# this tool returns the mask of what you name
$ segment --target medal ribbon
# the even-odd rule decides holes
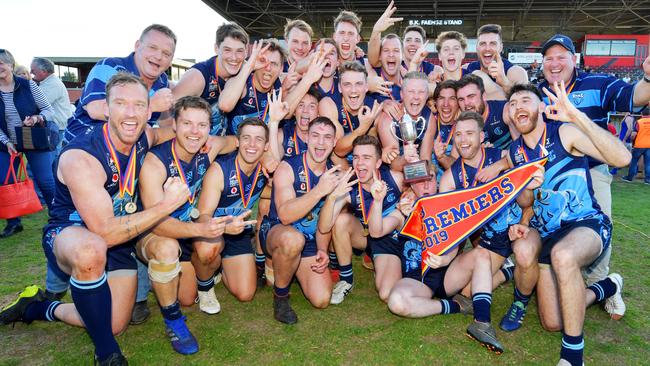
[[[117,170],[120,198],[123,198],[125,193],[129,193],[132,198],[134,195],[136,174],[136,144],[134,144],[129,155],[129,158],[126,170],[123,175],[120,168],[119,160],[117,156],[116,150],[113,144],[110,136],[110,132],[108,127],[108,123],[105,123],[102,128],[104,141],[113,162]]]
[[[255,101],[256,109],[258,113],[258,117],[259,119],[260,111],[258,101],[257,93],[257,89],[255,85],[255,81],[252,76],[251,79],[253,88],[253,92]],[[264,121],[266,120],[266,116],[268,111],[269,105],[268,100],[262,116],[260,120]]]
[[[400,70],[397,70],[398,74],[397,76],[398,82],[393,85],[397,85],[401,86],[401,75]],[[388,79],[387,79],[383,70],[382,68],[380,71],[381,78],[385,81],[388,82]],[[395,100],[392,93],[392,85],[391,87],[391,91],[389,94],[389,96],[391,100]]]
[[[190,186],[187,182],[185,174],[181,164],[177,156],[175,149],[175,144],[176,140],[175,137],[172,141],[171,148],[172,155],[174,164],[179,172],[179,176],[182,182],[187,185],[189,190],[192,191],[191,187]],[[190,196],[188,200],[191,206],[192,204],[193,206],[194,199],[195,201],[196,192],[195,190]],[[195,164],[197,164],[197,161],[195,161]]]
[[[346,107],[344,103],[343,108],[344,112],[346,116],[346,120],[348,127],[349,125],[350,132],[354,131],[354,128],[350,117]]]
[[[220,95],[222,91],[219,82],[219,61],[218,57],[216,58],[215,59],[215,73],[217,88],[219,92]]]
[[[311,188],[310,181],[309,173],[309,169],[306,158],[306,153],[303,153],[302,159],[303,161],[303,166],[306,178],[306,192],[309,192]]]
[[[547,130],[545,125],[544,129],[543,134],[541,138],[536,147],[531,150],[535,151],[533,150],[538,146],[540,146],[540,152],[539,157],[543,157],[544,156],[546,140]],[[523,149],[522,149],[524,156],[525,161],[529,163],[530,159],[526,151],[526,147],[525,144],[522,138],[522,145]]]
[[[259,177],[259,174],[261,170],[261,165],[258,161],[257,167],[252,183],[250,192],[246,195],[244,189],[243,181],[241,177],[242,173],[237,159],[235,159],[235,163],[236,169],[237,179],[240,191],[240,195],[244,208],[246,209],[249,203],[255,189],[256,184]]]
[[[374,202],[374,201],[368,206],[368,210],[366,210],[366,206],[364,198],[362,185],[361,182],[358,182],[358,187],[360,199],[363,223],[367,226],[368,222],[368,216]]]
[[[488,105],[486,101],[485,104],[485,109],[482,115],[483,118],[486,124],[487,124],[487,119],[489,115],[489,103]]]
[[[474,187],[476,184],[477,177],[480,171],[482,170],[485,163],[486,156],[485,151],[485,149],[482,145],[481,150],[481,154],[482,156],[480,161],[478,165],[476,173],[472,181],[471,187]],[[466,188],[470,187],[468,184],[467,179],[467,175],[465,167],[465,160],[463,159],[461,163],[462,174],[463,182],[463,187]]]
[[[296,151],[296,155],[300,154],[299,143],[298,144],[297,129],[297,124],[294,128],[293,138],[295,151]]]

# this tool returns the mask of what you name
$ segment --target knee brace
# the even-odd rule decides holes
[[[152,282],[161,283],[168,283],[178,276],[181,270],[180,263],[178,259],[171,263],[162,263],[154,259],[150,259],[148,263],[148,271],[149,277]]]

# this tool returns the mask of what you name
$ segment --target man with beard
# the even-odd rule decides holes
[[[173,89],[173,95],[176,100],[188,95],[199,96],[208,101],[212,110],[210,135],[225,135],[225,118],[218,106],[219,97],[228,79],[238,74],[246,57],[249,40],[248,34],[238,25],[234,23],[227,23],[220,26],[216,32],[216,42],[214,46],[216,55],[205,61],[197,63],[182,76],[180,80]]]
[[[64,145],[71,142],[76,136],[82,135],[94,127],[102,125],[107,118],[104,113],[104,105],[106,101],[106,84],[111,77],[121,71],[129,72],[141,78],[147,87],[151,98],[151,108],[153,112],[149,122],[153,124],[161,118],[166,118],[160,114],[169,111],[173,103],[172,95],[165,72],[170,66],[174,55],[176,44],[176,36],[167,26],[157,24],[153,24],[144,29],[140,37],[135,43],[134,52],[124,58],[107,58],[100,61],[95,65],[88,75],[83,92],[75,112],[69,121],[64,134]]]
[[[528,76],[526,72],[522,67],[514,65],[507,60],[502,58],[503,44],[501,34],[501,26],[497,24],[487,24],[480,27],[477,31],[477,43],[476,48],[479,59],[464,66],[468,73],[472,73],[479,70],[486,74],[502,88],[504,92],[508,92],[512,86],[518,83],[528,83]]]
[[[498,149],[506,149],[510,144],[513,138],[517,138],[519,134],[513,126],[507,122],[508,114],[503,110],[507,101],[501,100],[487,100],[484,87],[483,80],[476,75],[465,75],[457,84],[456,96],[461,111],[473,111],[481,114],[485,122],[484,130],[485,136],[485,142],[488,142]]]
[[[217,154],[231,151],[235,148],[234,137],[218,137],[220,143],[211,147],[207,153],[200,151],[209,139],[211,110],[209,104],[199,97],[190,96],[179,99],[176,103],[173,111],[174,119],[173,126],[176,132],[175,138],[152,148],[145,158],[140,176],[140,191],[142,203],[145,209],[154,208],[164,196],[164,183],[171,178],[176,178],[186,184],[190,193],[189,197],[183,205],[157,223],[150,231],[141,236],[136,245],[138,257],[148,265],[149,277],[158,301],[166,328],[166,333],[171,339],[172,346],[176,352],[183,354],[192,354],[198,352],[198,343],[185,324],[185,319],[180,308],[181,304],[187,306],[194,303],[195,294],[188,294],[187,283],[194,283],[193,269],[189,262],[192,251],[191,237],[217,238],[221,236],[230,218],[219,218],[206,222],[196,223],[191,221],[197,219],[196,198],[200,193],[203,177],[210,164]]]
[[[329,260],[327,250],[330,240],[323,240],[317,229],[318,216],[326,196],[334,190],[337,185],[346,183],[350,176],[350,172],[339,178],[340,166],[332,167],[328,160],[336,143],[336,128],[332,121],[325,117],[318,117],[310,122],[308,132],[307,151],[281,162],[274,174],[274,182],[269,215],[264,217],[259,233],[260,244],[266,255],[273,259],[274,281],[273,309],[275,319],[286,324],[295,324],[298,319],[289,302],[289,290],[294,274],[298,281],[306,297],[314,307],[324,308],[329,305],[331,294],[331,280],[328,268]]]
[[[388,99],[400,102],[401,98],[402,76],[402,47],[400,39],[396,34],[392,33],[387,35],[382,39],[380,47],[380,66],[372,69],[369,76],[370,78],[379,77],[384,84],[389,86],[387,92],[372,93],[375,99],[381,102]]]
[[[509,103],[511,117],[521,136],[509,147],[509,161],[517,166],[542,156],[549,156],[545,166],[544,183],[529,198],[535,213],[530,223],[530,228],[518,227],[513,232],[520,237],[538,237],[532,232],[538,232],[542,240],[534,244],[540,265],[539,276],[537,283],[538,309],[543,328],[555,331],[562,330],[563,334],[559,365],[582,365],[584,344],[583,327],[586,306],[594,302],[600,302],[611,296],[620,297],[624,280],[619,274],[612,274],[586,288],[580,270],[589,266],[601,256],[610,244],[612,225],[607,215],[602,212],[593,194],[589,172],[587,155],[616,167],[626,166],[630,160],[630,154],[622,142],[609,132],[601,128],[575,107],[568,98],[565,83],[554,83],[554,93],[544,90],[551,103],[545,107],[539,90],[531,85],[516,85],[512,88]],[[515,301],[502,321],[501,327],[507,330],[517,329],[521,324],[530,294],[517,297],[516,291]],[[542,117],[543,111],[547,118],[568,123],[545,123]],[[534,287],[535,278],[530,278],[529,288]],[[518,267],[520,257],[516,256]]]
[[[386,302],[393,286],[401,277],[400,249],[396,230],[402,226],[404,217],[395,210],[402,190],[402,174],[382,164],[380,143],[376,137],[365,135],[356,138],[353,143],[353,168],[358,179],[351,183],[343,182],[329,195],[323,207],[319,221],[319,232],[324,233],[332,231],[333,246],[338,260],[340,272],[340,281],[335,285],[332,293],[331,304],[340,304],[351,291],[353,287],[352,257],[353,249],[369,251],[373,257],[375,274],[375,285],[381,300]],[[349,205],[351,213],[342,210]]]
[[[244,121],[240,126],[237,137],[238,151],[216,159],[206,173],[200,198],[198,204],[199,222],[209,222],[222,217],[241,217],[249,215],[260,196],[266,184],[266,179],[262,171],[261,159],[268,147],[268,127],[260,120],[252,118]],[[198,297],[201,310],[209,314],[214,314],[220,312],[220,305],[214,292],[214,275],[218,268],[222,267],[222,277],[225,287],[240,301],[247,302],[252,300],[256,290],[256,269],[252,243],[255,220],[249,221],[236,221],[233,225],[229,224],[222,236],[210,238],[204,236],[194,241],[195,253],[192,258],[192,263],[196,272],[196,282],[198,289]]]
[[[58,301],[45,300],[42,290],[35,286],[29,286],[16,301],[0,311],[0,322],[4,324],[19,321],[30,323],[35,320],[62,321],[71,325],[85,327],[95,346],[95,359],[102,365],[127,365],[114,336],[125,331],[130,319],[136,293],[136,277],[137,265],[134,257],[132,240],[185,203],[189,196],[189,189],[177,178],[168,178],[163,187],[164,194],[154,207],[136,213],[135,195],[137,187],[136,182],[145,155],[151,146],[172,137],[168,129],[153,129],[146,125],[151,113],[147,85],[135,75],[121,71],[106,83],[106,103],[103,112],[109,117],[108,122],[77,138],[63,149],[54,168],[56,175],[56,191],[48,223],[43,230],[43,246],[49,265],[60,278],[70,278],[71,293],[74,304],[64,304]]]
[[[323,98],[319,103],[319,114],[337,122],[337,131],[342,131],[342,136],[338,141],[334,151],[336,156],[346,159],[352,150],[352,143],[355,138],[362,135],[368,134],[381,110],[379,103],[367,94],[368,89],[366,69],[359,63],[355,61],[342,64],[339,69],[339,89],[342,95],[342,102],[339,106],[330,98]]]
[[[436,131],[435,121],[437,117],[426,105],[428,93],[428,84],[426,74],[419,72],[410,72],[404,76],[401,100],[398,110],[399,114],[392,116],[392,112],[384,111],[377,120],[377,129],[381,142],[383,160],[390,164],[393,170],[401,172],[406,163],[421,160],[431,161],[433,145],[433,137]],[[403,145],[396,137],[403,138],[399,126],[393,126],[393,121],[400,121],[406,114],[415,121],[420,117],[424,118],[424,122],[416,125],[418,137],[412,144]]]
[[[555,82],[564,81],[570,101],[600,127],[606,130],[610,112],[634,112],[639,110],[650,102],[650,56],[645,59],[642,66],[644,78],[633,84],[629,84],[612,76],[602,74],[579,72],[576,67],[576,60],[575,49],[570,38],[564,35],[558,34],[546,41],[542,47],[543,61],[543,71],[546,81],[537,86],[541,90]],[[611,218],[612,210],[611,187],[612,177],[608,170],[608,166],[602,162],[589,158],[589,171],[594,192],[598,204],[605,214]],[[588,285],[604,278],[609,274],[609,265],[612,246],[608,246],[606,254],[583,273]],[[625,304],[613,302],[618,298],[612,297],[606,301],[605,308],[612,318],[617,319],[623,316],[625,312]],[[549,100],[545,97],[545,103]]]

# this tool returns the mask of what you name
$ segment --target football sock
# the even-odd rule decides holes
[[[71,293],[76,309],[85,325],[87,331],[95,346],[95,353],[99,361],[103,360],[113,353],[121,353],[119,346],[112,333],[112,326],[111,322],[112,312],[112,307],[111,292],[107,280],[105,271],[98,280],[82,281],[71,276],[70,283]]]
[[[166,306],[160,306],[161,312],[163,316],[166,320],[174,320],[178,319],[182,317],[182,314],[178,300],[173,303],[173,304]]]
[[[341,265],[339,266],[340,270],[340,280],[344,281],[350,284],[353,284],[353,274],[352,265],[351,263],[347,265]]]
[[[501,268],[500,270],[504,276],[505,278],[505,282],[511,281],[514,277],[514,266],[506,268]]]
[[[256,252],[255,255],[255,263],[257,270],[263,272],[265,268],[265,255]]]
[[[587,289],[593,291],[596,296],[596,303],[600,302],[615,294],[616,292],[616,285],[610,278],[606,278],[593,284],[587,287]]]
[[[584,344],[583,333],[579,336],[569,336],[563,332],[562,342],[562,346],[560,356],[563,359],[567,361],[573,366],[581,366],[583,363],[583,356]]]
[[[330,252],[332,251],[328,252],[330,261],[330,265],[329,266],[331,269],[338,270],[339,268],[338,258],[335,252]]]
[[[532,293],[528,295],[525,295],[520,292],[516,286],[515,285],[514,294],[514,301],[518,301],[522,303],[525,306],[523,307],[527,307],[528,304],[532,295]]]
[[[450,314],[459,313],[460,311],[460,306],[456,301],[444,299],[440,300],[442,306],[441,313],[442,314]]]
[[[289,291],[290,285],[286,287],[281,288],[274,285],[274,295],[277,297],[288,297],[289,295]]]
[[[474,320],[481,322],[490,322],[491,320],[490,312],[492,297],[491,293],[475,293],[472,297],[473,306],[474,312]]]
[[[46,300],[41,302],[35,302],[28,305],[22,317],[25,322],[30,323],[35,320],[59,321],[59,319],[54,316],[54,310],[62,303],[59,301]]]
[[[214,277],[212,276],[207,280],[202,280],[198,278],[198,275],[196,278],[198,291],[199,291],[203,292],[208,291],[214,287]]]

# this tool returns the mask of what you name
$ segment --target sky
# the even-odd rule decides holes
[[[175,58],[187,58],[202,61],[214,55],[215,32],[218,26],[226,21],[220,15],[199,0],[111,0],[107,1],[85,0],[2,0],[2,13],[9,15],[3,17],[2,26],[3,30],[0,34],[0,47],[11,51],[18,64],[29,65],[34,56],[57,57],[123,57],[133,51],[135,42],[144,28],[153,23],[165,24],[174,31],[178,39]]]

